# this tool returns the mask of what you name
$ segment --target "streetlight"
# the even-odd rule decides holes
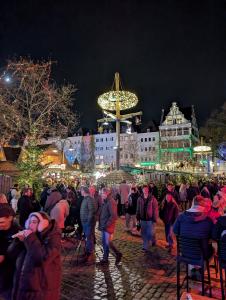
[[[139,112],[122,115],[120,111],[126,110],[132,108],[136,106],[138,102],[138,98],[135,94],[128,91],[124,91],[119,89],[120,81],[119,73],[115,73],[114,84],[115,82],[115,90],[110,91],[103,94],[98,98],[98,105],[102,108],[104,113],[107,117],[97,120],[97,122],[116,122],[116,147],[115,145],[116,151],[116,169],[119,170],[120,164],[120,122],[125,122],[129,123],[127,119],[137,116],[142,115],[142,112]]]

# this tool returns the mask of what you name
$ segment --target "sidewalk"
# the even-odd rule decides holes
[[[116,233],[114,237],[114,242],[123,254],[122,261],[119,266],[115,266],[115,258],[110,254],[110,262],[109,266],[102,267],[98,267],[94,264],[70,264],[71,252],[65,260],[63,270],[62,295],[62,300],[108,299],[118,300],[123,299],[130,300],[135,299],[149,300],[147,299],[176,300],[176,277],[175,248],[173,252],[174,255],[170,255],[165,248],[165,242],[164,229],[161,222],[156,225],[156,234],[158,242],[157,246],[152,248],[148,254],[144,254],[141,249],[141,238],[131,235],[124,231],[124,220],[118,219]],[[213,289],[213,297],[221,300],[221,295],[219,287],[219,277],[217,280],[214,272],[211,268],[211,273],[212,282],[216,288]],[[98,237],[95,251],[96,263],[102,258],[102,250]],[[191,281],[190,286],[193,292],[197,294],[201,289],[201,284]]]

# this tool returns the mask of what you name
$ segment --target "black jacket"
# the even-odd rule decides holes
[[[61,243],[61,234],[54,220],[52,220],[48,228],[40,233],[32,233],[21,243],[17,238],[12,244],[9,249],[9,255],[12,260],[16,259],[16,270],[14,276],[14,281],[12,295],[12,300],[41,300],[59,300],[60,296],[61,270],[61,259],[60,255]]]
[[[165,224],[169,224],[173,225],[178,215],[179,211],[177,204],[172,201],[173,202],[167,202],[165,199],[162,204],[159,212],[159,216]]]
[[[16,222],[13,222],[12,225],[9,230],[0,230],[0,255],[4,255],[5,256],[5,260],[0,265],[0,294],[6,290],[10,288],[12,288],[13,277],[13,273],[15,268],[15,260],[13,260],[9,259],[8,253],[8,249],[13,241],[12,236],[13,235],[17,233],[21,228]]]
[[[222,232],[225,230],[226,230],[226,215],[223,215],[218,218],[217,222],[214,226],[212,232],[212,238],[215,240],[219,240],[221,237]]]
[[[24,227],[25,223],[25,222],[28,218],[30,214],[31,213],[35,210],[33,205],[33,201],[32,197],[30,197],[23,195],[25,196],[20,197],[18,201],[18,206],[19,218],[19,222],[22,227]]]

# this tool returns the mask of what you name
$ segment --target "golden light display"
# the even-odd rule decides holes
[[[116,102],[118,98],[120,109],[121,110],[126,110],[132,108],[136,106],[138,102],[138,99],[136,95],[135,94],[128,91],[111,91],[106,93],[105,93],[98,97],[98,103],[101,108],[105,110],[114,111],[116,111]]]

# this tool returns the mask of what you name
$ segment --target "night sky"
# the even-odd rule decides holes
[[[144,113],[143,122],[153,119],[159,121],[162,108],[168,108],[170,102],[176,100],[183,106],[195,105],[199,125],[202,125],[212,110],[221,106],[226,99],[226,11],[225,1],[219,0],[140,0],[84,1],[68,0],[12,1],[1,1],[0,16],[0,67],[4,66],[6,59],[16,56],[28,56],[35,59],[46,59],[50,58],[58,62],[53,75],[58,83],[69,82],[75,84],[78,90],[75,96],[77,110],[81,117],[81,126],[95,128],[97,118],[102,116],[96,102],[98,95],[112,88],[114,74],[117,70],[121,75],[123,87],[136,93],[140,101],[138,109],[142,109]]]

